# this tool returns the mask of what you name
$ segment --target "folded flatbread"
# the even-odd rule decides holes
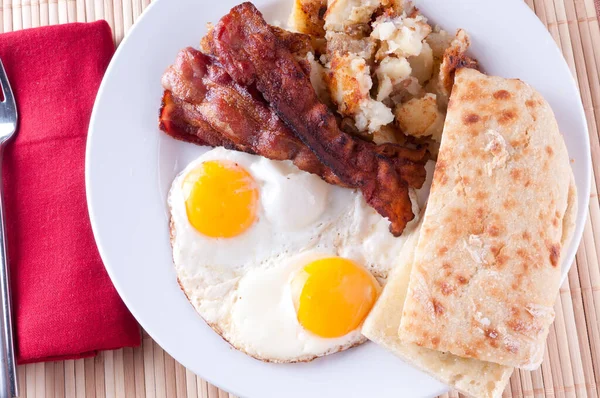
[[[470,68],[457,71],[429,200],[415,254],[408,292],[399,329],[399,337],[404,342],[460,356],[526,369],[535,369],[540,365],[549,328],[554,318],[553,305],[557,296],[561,273],[561,255],[573,232],[576,209],[576,191],[567,151],[550,106],[534,89],[520,81],[487,76]]]
[[[415,230],[404,232],[409,235],[393,272],[389,277],[380,297],[364,323],[362,331],[366,337],[392,352],[408,363],[416,367],[470,397],[483,398],[499,398],[504,390],[512,373],[513,368],[479,360],[461,357],[401,342],[398,336],[398,328],[400,324],[416,247],[420,230],[420,224]]]

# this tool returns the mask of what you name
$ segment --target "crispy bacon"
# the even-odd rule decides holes
[[[192,48],[187,48],[180,52],[174,65],[170,67],[164,75],[162,81],[165,91],[160,118],[160,128],[172,137],[202,145],[221,146],[263,156],[275,160],[291,160],[300,169],[318,175],[329,183],[345,186],[331,170],[322,164],[310,149],[303,144],[279,119],[257,91],[243,87],[233,82],[225,70],[215,63],[212,58]]]
[[[401,234],[408,222],[414,218],[411,201],[408,192],[409,185],[418,188],[423,184],[425,177],[424,165],[427,159],[426,150],[415,151],[399,147],[380,151],[376,146],[346,134],[339,129],[335,117],[329,109],[319,101],[307,75],[301,65],[287,47],[274,34],[257,9],[249,2],[235,7],[218,22],[205,41],[206,47],[220,62],[235,82],[244,86],[256,86],[279,117],[316,155],[321,162],[330,168],[341,181],[351,187],[360,189],[368,203],[380,213],[391,221],[390,231],[397,236]],[[394,157],[401,165],[391,160],[389,156]]]
[[[279,27],[269,25],[269,27],[272,32],[282,43],[286,47],[291,51],[298,60],[304,60],[308,52],[313,52],[312,40],[310,36],[305,34],[287,31]],[[201,39],[200,48],[204,53],[210,53],[210,44],[212,31],[214,27],[210,27],[207,35]]]
[[[217,132],[202,118],[198,118],[193,120],[187,116],[183,106],[186,102],[174,97],[171,91],[165,90],[162,101],[159,117],[159,128],[166,133],[176,139],[201,145],[214,146],[212,147],[222,146],[231,149],[235,149],[233,143]]]

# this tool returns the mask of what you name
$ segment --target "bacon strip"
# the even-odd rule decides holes
[[[212,58],[192,48],[187,48],[180,52],[174,65],[170,67],[164,75],[162,81],[165,91],[160,117],[160,128],[175,138],[203,145],[220,146],[263,156],[275,160],[291,160],[299,169],[318,175],[330,184],[345,186],[331,170],[322,164],[311,150],[302,143],[279,119],[257,91],[243,87],[233,82],[225,70],[215,63]]]
[[[184,108],[185,101],[174,97],[171,91],[165,90],[163,96],[160,112],[159,121],[159,128],[166,133],[175,139],[196,144],[215,147],[222,146],[231,149],[236,149],[232,142],[227,139],[216,131],[205,121],[203,117],[193,119],[189,117]]]
[[[291,32],[275,26],[268,26],[272,32],[290,51],[295,56],[297,60],[301,61],[305,60],[308,53],[313,51],[312,40],[310,36],[302,33]],[[210,34],[211,28],[206,36],[201,39],[200,46],[201,51],[205,53],[210,53]]]
[[[249,86],[255,85],[280,118],[317,156],[321,162],[330,168],[341,181],[351,187],[360,189],[368,203],[391,222],[390,231],[396,236],[400,235],[408,222],[414,218],[411,201],[408,192],[409,185],[418,188],[423,184],[425,177],[424,165],[427,159],[426,153],[399,148],[396,154],[404,157],[398,158],[407,166],[403,169],[395,166],[393,161],[377,150],[375,146],[346,134],[338,128],[335,117],[329,109],[319,101],[309,79],[292,53],[273,33],[259,11],[249,2],[235,7],[221,19],[205,40],[206,46],[238,84]]]

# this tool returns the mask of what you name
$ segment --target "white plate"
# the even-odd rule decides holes
[[[160,0],[150,6],[119,48],[102,83],[91,120],[86,159],[87,198],[95,237],[107,270],[123,300],[146,331],[174,358],[199,375],[224,389],[245,397],[382,396],[408,397],[433,396],[445,391],[446,387],[407,365],[373,344],[369,344],[306,364],[278,365],[261,363],[232,349],[206,325],[194,311],[177,285],[172,263],[167,224],[166,193],[173,177],[192,159],[202,152],[202,148],[170,139],[157,130],[157,117],[162,92],[160,77],[167,66],[173,62],[179,49],[189,45],[196,46],[205,32],[205,22],[215,22],[239,1]],[[549,101],[555,112],[572,158],[579,195],[579,211],[574,242],[569,249],[563,267],[565,273],[572,261],[582,232],[589,198],[590,160],[586,123],[577,88],[566,64],[551,37],[522,0],[423,0],[416,2],[428,17],[450,31],[462,26],[470,33],[473,42],[472,51],[489,74],[520,78],[536,87]],[[270,21],[286,21],[292,0],[258,0],[254,2]]]

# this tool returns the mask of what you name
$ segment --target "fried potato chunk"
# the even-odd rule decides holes
[[[477,68],[477,62],[466,55],[466,53],[470,45],[470,40],[465,30],[459,29],[454,40],[452,42],[450,46],[445,50],[442,63],[440,67],[439,82],[442,93],[449,96],[454,82],[454,75],[456,70],[460,68]]]
[[[379,101],[383,101],[391,95],[395,87],[396,86],[411,75],[412,70],[411,66],[406,58],[402,57],[399,58],[390,56],[383,59],[379,64],[375,72],[378,80],[377,99]]]
[[[377,49],[377,41],[367,36],[358,38],[351,36],[341,32],[327,31],[326,36],[327,60],[329,60],[333,54],[337,53],[342,54],[353,54],[366,60],[369,65],[373,63],[375,53]]]
[[[306,34],[315,37],[322,38],[325,36],[324,23],[324,16],[327,9],[327,0],[294,0],[291,13],[289,19],[288,24],[291,29],[297,32]]]
[[[380,49],[377,54],[377,58],[381,59],[390,54],[394,54],[401,57],[417,56],[421,53],[424,39],[431,33],[432,29],[423,16],[418,14],[413,17],[409,17],[404,14],[400,16],[392,18],[385,14],[376,19],[373,23],[373,28],[371,37],[381,41]]]
[[[422,44],[422,49],[419,55],[407,58],[412,70],[412,75],[417,78],[420,84],[423,85],[430,80],[433,74],[434,59],[433,55],[433,51],[429,44],[425,40]]]
[[[421,137],[430,136],[437,141],[441,140],[441,137],[445,116],[438,108],[435,94],[430,93],[421,98],[414,98],[404,103],[397,106],[395,110],[395,115],[398,126],[405,134],[416,137]]]
[[[354,54],[341,55],[336,52],[331,61],[329,83],[330,91],[333,102],[337,105],[339,113],[344,116],[353,116],[356,127],[359,131],[366,131],[373,132],[390,123],[395,119],[392,110],[379,101],[372,99],[370,95],[370,91],[373,85],[369,67],[364,59]]]
[[[429,92],[436,94],[437,98],[438,106],[443,109],[447,108],[448,101],[453,85],[455,71],[460,68],[473,68],[478,69],[478,65],[476,61],[465,54],[470,46],[470,38],[464,30],[459,29],[454,38],[442,31],[438,33],[433,33],[429,36],[434,36],[428,42],[432,48],[434,58],[433,77],[427,84],[425,88]]]
[[[368,25],[374,12],[381,4],[381,0],[334,0],[329,3],[325,17],[325,29],[340,32],[348,32],[360,27],[356,25]]]

